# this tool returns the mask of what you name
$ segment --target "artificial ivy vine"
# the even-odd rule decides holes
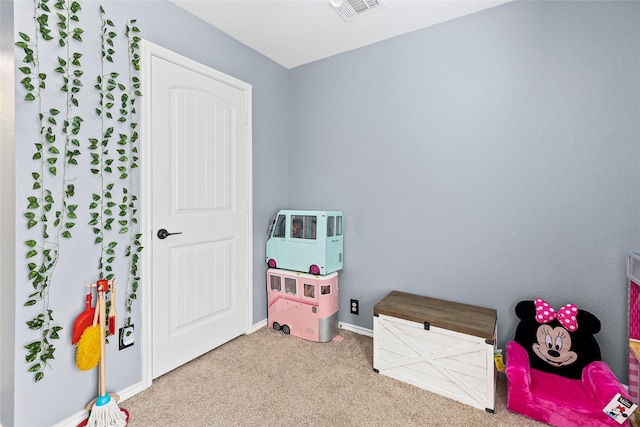
[[[137,299],[139,252],[143,249],[140,242],[141,234],[134,234],[134,225],[138,223],[137,216],[137,198],[133,190],[132,170],[138,168],[138,162],[136,108],[136,99],[141,96],[139,78],[135,75],[139,68],[139,29],[135,24],[137,20],[130,20],[125,27],[127,40],[128,66],[127,84],[122,83],[120,73],[106,71],[107,65],[114,62],[116,33],[113,22],[105,17],[105,10],[100,5],[101,27],[101,74],[97,77],[95,88],[100,94],[99,103],[95,110],[101,124],[101,138],[91,138],[89,147],[92,151],[91,172],[99,177],[101,184],[101,192],[92,194],[93,199],[89,207],[92,219],[90,223],[96,236],[94,242],[100,246],[101,254],[98,266],[102,276],[111,280],[114,276],[112,263],[116,260],[116,247],[118,242],[114,240],[107,241],[107,236],[114,233],[115,209],[118,208],[118,234],[127,234],[129,243],[125,249],[125,255],[129,260],[127,276],[126,326],[131,325],[131,312],[133,300]],[[118,178],[125,182],[120,186],[122,193],[119,204],[115,202],[113,180],[108,182],[105,175],[114,173],[114,159],[118,161],[115,167],[119,174]],[[109,149],[115,129],[114,123],[129,123],[126,132],[119,133],[116,152],[118,156],[111,156]],[[120,103],[118,113],[114,114],[118,92]]]
[[[32,35],[20,31],[17,46],[25,53],[19,70],[24,76],[20,82],[25,91],[24,101],[36,104],[39,138],[34,143],[33,159],[38,169],[32,172],[32,192],[27,196],[26,225],[32,238],[25,241],[28,276],[32,288],[25,305],[37,311],[26,325],[38,334],[38,338],[25,346],[27,352],[25,359],[36,382],[43,379],[45,366],[50,366],[56,349],[54,343],[63,327],[55,322],[49,298],[55,270],[62,253],[62,240],[73,239],[72,230],[77,220],[76,185],[71,177],[71,168],[78,168],[82,145],[80,136],[83,124],[80,95],[83,89],[82,48],[88,49],[83,40],[84,31],[80,26],[81,5],[79,1],[56,0],[51,9],[48,0],[33,0],[34,26]],[[96,243],[101,246],[98,267],[100,278],[114,278],[113,263],[118,257],[116,237],[105,239],[113,229],[116,206],[120,224],[119,233],[127,235],[127,247],[123,254],[127,259],[127,287],[127,326],[130,322],[131,305],[136,296],[139,279],[137,275],[141,236],[133,231],[137,222],[137,209],[131,174],[138,161],[135,102],[140,95],[140,83],[135,74],[139,67],[139,30],[132,19],[125,26],[129,62],[127,83],[118,83],[118,73],[105,71],[106,62],[112,63],[118,41],[114,23],[105,17],[105,10],[100,5],[99,10],[102,25],[100,53],[102,71],[95,86],[100,98],[97,112],[101,126],[100,138],[89,138],[88,148],[91,155],[91,172],[99,178],[100,190],[93,193],[89,208]],[[119,135],[118,162],[119,180],[106,178],[112,174],[114,161],[109,152],[109,145],[115,129],[129,128]],[[48,67],[41,53],[52,51],[56,42],[58,55],[54,67]],[[112,114],[117,90],[121,93],[119,115]],[[121,203],[117,204],[113,195],[117,191],[122,192]],[[89,180],[82,184],[91,185]]]
[[[113,241],[109,242],[105,241],[106,234],[112,230],[113,216],[113,209],[116,205],[112,195],[115,184],[107,181],[106,173],[111,174],[113,161],[109,156],[109,144],[115,128],[109,125],[113,118],[112,109],[115,103],[114,91],[118,86],[116,80],[118,73],[114,72],[106,73],[105,68],[106,62],[113,63],[113,56],[116,52],[114,40],[117,34],[112,30],[114,26],[113,22],[105,17],[104,9],[100,5],[101,31],[101,73],[97,76],[95,88],[100,95],[99,102],[96,112],[100,122],[100,138],[90,138],[91,162],[91,172],[99,178],[100,184],[100,192],[92,195],[93,200],[89,206],[92,218],[90,222],[96,235],[95,241],[100,247],[99,269],[101,277],[108,279],[114,279],[112,264],[115,259],[115,249],[117,242]]]
[[[27,199],[27,228],[36,230],[37,238],[26,240],[29,277],[32,289],[25,306],[40,306],[32,319],[26,322],[28,327],[38,333],[38,339],[25,346],[27,350],[26,361],[37,382],[44,378],[44,369],[54,357],[55,348],[53,341],[59,338],[61,326],[54,324],[53,310],[49,307],[49,296],[53,273],[59,260],[61,238],[71,238],[71,228],[75,225],[77,204],[72,203],[76,187],[66,178],[70,166],[78,164],[75,157],[79,154],[79,141],[73,136],[79,133],[82,121],[80,117],[71,115],[71,106],[78,106],[77,94],[81,86],[80,54],[71,50],[71,39],[77,44],[82,42],[78,13],[81,9],[78,2],[68,4],[61,0],[54,4],[58,21],[56,26],[58,45],[65,49],[68,60],[58,57],[59,66],[54,71],[62,75],[63,84],[59,89],[66,94],[66,102],[60,109],[47,106],[43,96],[48,87],[45,82],[48,76],[40,60],[40,53],[44,48],[43,44],[57,40],[49,23],[52,13],[47,0],[34,1],[35,33],[33,39],[25,33],[19,33],[21,40],[15,44],[24,51],[23,66],[18,69],[26,76],[20,82],[27,91],[24,100],[38,103],[39,140],[34,143],[35,151],[32,158],[39,163],[39,170],[32,172],[32,194]]]
[[[120,207],[120,233],[127,233],[129,244],[126,249],[126,255],[129,259],[129,264],[127,286],[126,315],[125,326],[130,326],[133,300],[137,299],[137,291],[140,279],[138,275],[139,254],[142,250],[141,239],[142,235],[138,233],[134,234],[134,225],[138,225],[137,212],[137,197],[134,192],[131,171],[137,168],[139,162],[137,143],[138,137],[136,117],[136,100],[142,95],[140,90],[141,84],[136,74],[140,70],[139,61],[140,38],[137,34],[141,31],[136,25],[136,20],[130,20],[126,27],[126,34],[128,42],[128,55],[129,59],[128,76],[128,91],[121,95],[121,110],[122,118],[129,123],[129,134],[121,134],[118,144],[122,147],[118,149],[122,166],[118,167],[121,172],[120,178],[127,180],[127,186],[123,188],[123,195]]]

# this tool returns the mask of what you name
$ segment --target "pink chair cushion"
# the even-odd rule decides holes
[[[507,363],[505,372],[508,380],[507,407],[510,411],[559,427],[621,426],[617,422],[605,414],[602,410],[617,393],[629,398],[624,388],[605,362],[592,362],[584,368],[581,380],[568,378],[534,369],[530,369],[528,355],[523,347],[514,341],[509,341],[507,345]]]

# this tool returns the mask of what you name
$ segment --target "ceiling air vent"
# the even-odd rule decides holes
[[[349,21],[355,18],[371,12],[384,6],[381,0],[332,0],[331,3],[334,9],[345,21]],[[336,4],[340,4],[337,7]]]

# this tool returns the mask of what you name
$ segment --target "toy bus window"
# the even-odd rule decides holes
[[[327,295],[331,293],[331,286],[329,285],[322,285],[321,288],[321,295]]]
[[[296,290],[296,279],[288,278],[285,277],[285,292],[291,294],[295,295],[297,293]]]
[[[315,298],[315,289],[314,285],[308,284],[304,284],[304,296],[307,297],[311,298]]]
[[[285,236],[286,215],[279,215],[275,223],[273,237],[282,238],[286,237]]]
[[[316,229],[317,221],[316,216],[298,215],[291,215],[291,238],[316,239]]]
[[[275,290],[280,292],[282,290],[281,287],[281,278],[278,276],[271,276],[270,279],[270,284],[271,290]]]
[[[334,236],[335,218],[334,216],[328,216],[327,219],[327,237]]]
[[[342,223],[343,217],[341,216],[337,216],[336,219],[336,233],[334,233],[338,236],[340,236],[343,234],[343,230]]]

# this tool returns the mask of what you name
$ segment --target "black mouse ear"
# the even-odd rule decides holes
[[[530,300],[520,301],[516,306],[515,311],[518,318],[522,320],[527,318],[534,317],[536,312],[535,305],[534,301]]]
[[[598,333],[601,329],[601,322],[596,316],[589,312],[581,309],[579,309],[577,314],[576,319],[578,323],[578,328],[586,330],[589,334],[594,334]]]

